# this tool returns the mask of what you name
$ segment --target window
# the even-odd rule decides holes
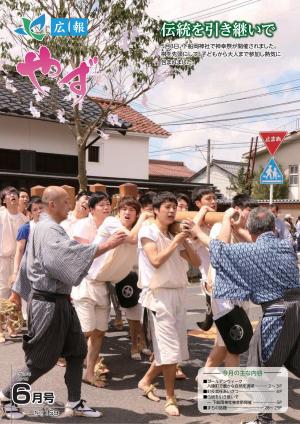
[[[20,151],[16,150],[8,149],[0,149],[0,169],[10,171],[10,170],[14,170],[19,171],[20,169]]]
[[[289,168],[289,185],[298,185],[298,165],[290,165]]]
[[[99,146],[90,146],[88,149],[88,161],[91,162],[99,162]]]
[[[77,156],[57,154],[53,154],[47,153],[36,152],[36,171],[42,173],[47,173],[59,175],[76,175],[78,168],[78,160]]]

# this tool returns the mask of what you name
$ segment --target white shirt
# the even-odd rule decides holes
[[[124,229],[119,219],[115,217],[111,216],[106,218],[102,224],[98,229],[96,236],[93,241],[93,243],[98,245],[102,243],[106,242],[109,237],[120,229]],[[105,261],[109,251],[94,259],[94,260],[88,274],[87,278],[91,279],[95,279],[98,273],[101,266]]]
[[[139,232],[138,237],[138,250],[139,272],[139,287],[144,289],[149,288],[149,284],[157,270],[151,263],[148,258],[143,248],[142,243],[142,239],[146,238],[151,240],[157,243],[160,236],[162,236],[169,244],[173,237],[171,235],[171,239],[162,234],[156,224],[152,223],[151,225],[143,225]],[[169,276],[170,282],[174,281],[179,278],[180,280],[182,279],[181,283],[187,285],[187,277],[186,273],[188,268],[187,262],[180,256],[180,251],[184,248],[178,247],[172,254],[172,263],[179,265],[180,270],[173,266],[172,275]]]
[[[88,243],[92,243],[94,240],[96,236],[97,232],[97,227],[95,222],[91,214],[86,218],[81,219],[75,224],[73,232],[73,238],[77,237],[88,240]]]
[[[64,229],[70,238],[71,239],[73,238],[74,232],[75,227],[77,223],[80,219],[75,217],[72,211],[71,210],[68,214],[68,215],[67,219],[66,219],[59,224],[64,228]]]
[[[192,242],[192,246],[200,258],[201,259],[201,263],[199,268],[201,273],[201,278],[203,281],[207,281],[208,277],[208,272],[210,265],[210,258],[209,251],[208,247],[204,246],[201,242],[200,240],[197,240]],[[209,228],[206,226],[202,226],[204,227],[200,227],[207,233],[205,234],[209,234]]]

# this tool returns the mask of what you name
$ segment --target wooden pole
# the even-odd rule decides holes
[[[174,223],[170,226],[170,231],[175,234],[181,231],[181,229],[180,225],[182,220],[189,219],[193,220],[197,214],[199,212],[191,211],[186,211],[184,212],[177,212],[176,215],[176,219]],[[224,212],[207,212],[204,218],[204,223],[211,226],[215,224],[215,223],[222,222],[224,214]]]
[[[120,197],[132,197],[136,199],[138,196],[138,187],[136,184],[130,183],[126,183],[119,186],[119,193]]]

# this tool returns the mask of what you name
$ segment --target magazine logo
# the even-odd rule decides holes
[[[51,17],[50,26],[50,35],[54,37],[61,36],[88,36],[88,18],[55,18]],[[44,32],[40,32],[45,28],[46,20],[46,16],[47,15],[43,14],[32,21],[27,18],[22,17],[23,26],[18,28],[14,30],[18,35],[25,36],[29,36],[38,41],[42,41],[47,34]]]
[[[19,35],[25,36],[28,35],[34,39],[38,41],[42,41],[46,34],[47,33],[41,33],[45,26],[45,22],[46,20],[45,13],[32,21],[26,18],[22,17],[23,26],[16,29],[15,28],[15,32]],[[39,33],[35,32],[38,29]]]

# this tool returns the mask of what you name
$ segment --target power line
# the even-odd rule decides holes
[[[215,125],[211,126],[210,126],[199,129],[185,129],[177,131],[172,131],[172,135],[174,133],[180,132],[191,131],[199,131],[203,129],[217,128],[228,130],[235,131],[231,126],[225,126],[219,127]],[[253,123],[265,121],[281,119],[284,119],[292,117],[299,117],[299,113],[297,114],[288,115],[286,116],[282,116],[270,118],[266,118],[255,120],[247,121],[244,123]],[[247,131],[247,133],[252,134],[255,132],[259,132],[259,130],[253,129],[253,131]],[[266,116],[264,115],[259,115],[262,116]]]
[[[195,149],[195,151],[198,151],[198,149],[204,147],[204,148],[208,145],[204,144],[199,144],[201,145],[196,145],[192,146],[190,145],[178,147],[169,148],[152,151],[148,152],[151,154],[154,153],[158,153],[163,152],[189,148],[187,149]],[[240,145],[239,146],[246,144],[244,143],[249,143],[249,140],[234,142],[218,140],[212,140],[211,138],[212,146],[212,147],[217,146],[224,146],[224,147]]]
[[[215,6],[197,11],[190,14],[184,15],[173,19],[176,20],[187,17],[199,14],[199,13],[204,12],[208,10],[214,9],[224,5],[238,1],[240,0],[232,0],[227,2],[226,2]]]
[[[201,117],[197,117],[185,120],[186,121],[177,121],[176,123],[172,122],[158,123],[159,125],[168,126],[184,124],[190,123],[196,119],[204,119],[230,115],[239,113],[250,112],[258,110],[261,110],[285,105],[292,104],[300,102],[300,99],[297,100],[288,102],[279,103],[271,105],[264,106],[253,108],[235,111],[210,115],[205,116]]]
[[[267,88],[274,87],[279,85],[283,85],[294,82],[299,81],[300,81],[300,77],[299,79],[290,80],[283,82],[264,86],[236,92],[225,94],[220,96],[216,96],[208,98],[201,99],[194,101],[182,103],[175,105],[163,108],[151,109],[142,113],[146,113],[145,114],[150,112],[168,109],[173,108],[175,108],[179,106],[183,106],[198,103],[204,101],[206,101],[218,99],[230,96],[242,94],[247,93],[253,91],[262,90]]]
[[[228,2],[214,6],[210,8],[204,9],[189,15],[181,16],[177,18],[175,18],[176,20],[189,16],[198,15],[192,18],[195,19],[213,16],[220,13],[221,12],[234,10],[248,5],[262,0],[247,0],[243,2],[236,5],[232,5],[228,7],[221,9],[213,11],[214,13],[203,14],[201,13],[209,10],[216,9],[219,7],[225,6],[227,4],[232,3],[236,0],[233,0]]]
[[[260,1],[262,0],[249,0],[251,1],[246,1],[237,5],[232,5],[231,7],[223,8],[225,9],[220,9],[217,11],[211,14],[200,15],[193,18],[194,19],[196,20],[197,19],[209,18],[219,14],[220,12],[224,13],[225,12],[230,12],[230,11],[238,9],[255,3]]]
[[[195,109],[212,106],[224,104],[234,102],[246,100],[268,96],[283,93],[294,91],[299,91],[300,87],[300,86],[295,86],[297,87],[292,87],[287,89],[279,90],[267,93],[263,93],[250,96],[243,97],[227,100],[200,105],[194,106],[185,107],[181,107],[177,109],[173,108],[168,109],[175,113],[175,112],[179,112],[182,110],[188,110]],[[148,117],[160,114],[166,114],[160,111],[156,111],[158,112],[144,112],[147,114],[149,113]],[[167,108],[163,108],[163,110],[167,110]]]
[[[260,115],[251,115],[243,117],[225,118],[224,119],[208,120],[194,122],[180,123],[175,123],[171,124],[172,126],[183,125],[189,125],[207,123],[224,122],[228,121],[241,120],[259,117],[276,115],[284,113],[295,112],[300,111],[300,109],[293,109],[291,110],[265,113]]]

